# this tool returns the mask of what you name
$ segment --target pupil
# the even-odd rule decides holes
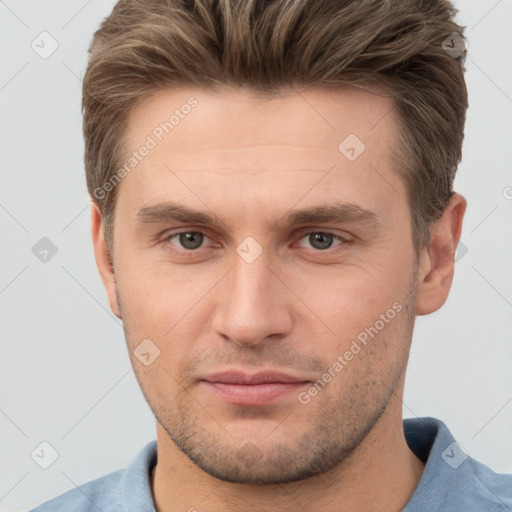
[[[201,246],[203,239],[203,234],[196,232],[190,232],[186,233],[180,233],[180,242],[184,248],[191,249],[195,249]]]
[[[317,249],[325,249],[329,248],[332,244],[333,240],[333,235],[326,233],[313,233],[309,235],[309,240],[312,246]]]

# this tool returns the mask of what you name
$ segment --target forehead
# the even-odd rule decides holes
[[[176,193],[183,194],[198,207],[200,197],[223,203],[228,196],[233,203],[251,203],[255,210],[268,207],[268,202],[281,201],[289,195],[289,201],[297,201],[303,194],[305,203],[331,200],[358,200],[374,210],[376,202],[385,200],[385,194],[404,194],[403,185],[394,169],[392,154],[397,125],[392,99],[352,87],[334,89],[291,90],[274,97],[263,97],[242,89],[227,89],[211,92],[193,88],[169,89],[155,94],[139,103],[129,116],[126,151],[126,162],[131,155],[134,165],[120,183],[120,198],[130,199],[130,204],[164,200]]]
[[[148,135],[178,152],[196,153],[202,151],[270,144],[278,142],[294,146],[306,135],[310,143],[309,148],[337,149],[339,143],[347,135],[354,133],[367,145],[372,145],[385,134],[393,136],[389,129],[395,125],[392,98],[351,86],[340,88],[293,89],[266,96],[255,94],[246,89],[222,88],[215,93],[193,88],[170,89],[158,92],[143,100],[131,111],[128,122],[130,143],[135,147],[141,138]]]

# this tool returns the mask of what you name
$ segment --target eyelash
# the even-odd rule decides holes
[[[340,242],[340,243],[332,247],[323,250],[311,248],[311,250],[318,253],[327,253],[341,250],[352,243],[353,240],[334,233],[330,231],[312,230],[311,231],[303,232],[297,242],[312,234],[322,234],[329,235]],[[188,230],[183,230],[167,234],[164,238],[162,242],[168,245],[172,251],[184,253],[198,253],[203,247],[196,249],[187,249],[183,248],[179,249],[175,248],[170,242],[171,239],[185,233],[197,233],[202,235],[207,238],[209,238],[207,234],[201,231],[192,229]]]

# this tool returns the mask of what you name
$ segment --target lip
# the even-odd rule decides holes
[[[283,398],[293,392],[297,392],[302,387],[311,382],[282,372],[274,371],[270,371],[260,372],[252,375],[237,371],[227,371],[209,375],[200,381],[207,389],[226,401],[232,404],[241,405],[262,405],[271,403]]]
[[[307,381],[282,372],[276,371],[269,371],[259,372],[251,375],[240,371],[225,371],[208,375],[202,379],[209,382],[229,384],[248,385],[275,383],[290,383],[305,382]]]

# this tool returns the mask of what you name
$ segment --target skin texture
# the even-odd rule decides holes
[[[129,154],[139,148],[158,125],[192,96],[199,104],[118,184],[112,267],[102,231],[101,217],[96,204],[91,209],[92,233],[97,263],[113,312],[123,320],[128,349],[139,384],[157,420],[158,462],[151,483],[158,512],[196,509],[201,511],[336,510],[401,510],[414,491],[425,465],[408,449],[402,430],[402,393],[415,316],[433,313],[445,303],[452,281],[454,241],[459,239],[466,201],[455,193],[441,219],[431,227],[431,243],[421,251],[418,262],[413,251],[407,193],[391,158],[397,123],[391,99],[351,87],[335,90],[313,89],[288,93],[273,99],[261,99],[242,89],[208,92],[193,88],[166,90],[146,99],[133,110],[129,122]],[[199,381],[212,372],[236,369],[252,374],[264,370],[280,370],[309,382],[300,390],[307,391],[331,367],[331,380],[305,405],[293,392],[266,406],[231,405]],[[375,213],[371,221],[353,220],[291,224],[285,222],[290,211],[348,202]],[[139,221],[139,210],[170,201],[218,217],[218,225],[182,220]],[[332,367],[365,329],[375,325],[383,313],[388,321],[337,373]],[[352,162],[337,147],[349,134],[356,134],[366,149]],[[149,366],[142,365],[133,352],[148,338],[161,353]],[[247,237],[253,237],[263,252],[250,264],[236,250]],[[199,249],[185,249],[177,232],[202,232],[205,236]],[[308,234],[321,232],[344,237],[347,241],[332,238],[332,247],[318,249]],[[394,305],[401,308],[390,320],[386,312]]]

